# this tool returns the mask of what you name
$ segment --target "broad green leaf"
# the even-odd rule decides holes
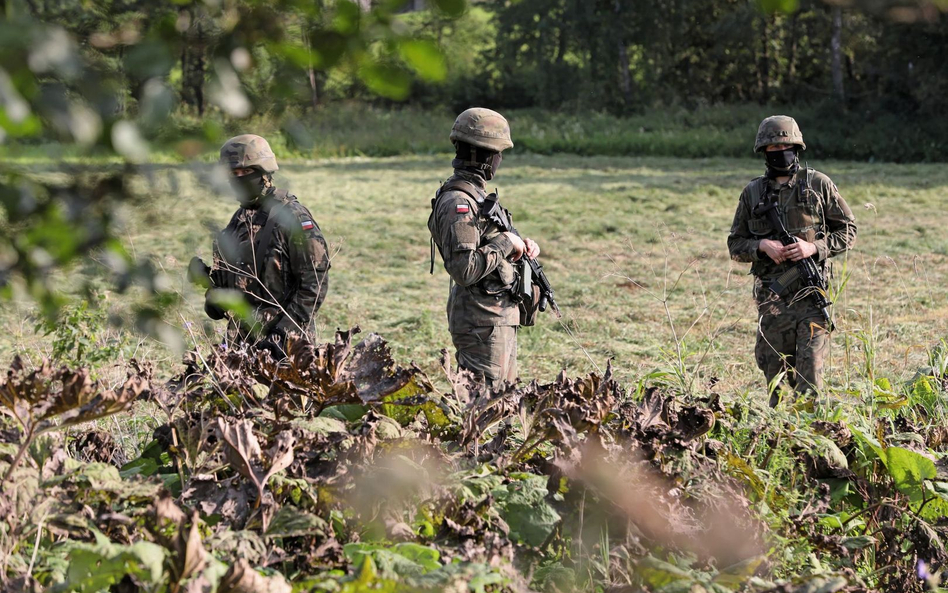
[[[898,447],[888,447],[885,451],[885,457],[884,462],[898,489],[909,496],[911,500],[916,501],[921,500],[923,493],[923,481],[934,479],[937,473],[934,463],[926,457],[914,451]]]
[[[527,474],[523,478],[513,480],[506,484],[494,488],[491,492],[497,508],[510,528],[509,536],[511,540],[533,546],[539,546],[544,543],[561,520],[560,516],[547,501],[546,477]]]
[[[95,544],[67,542],[69,564],[63,589],[68,590],[89,593],[105,590],[122,580],[126,574],[131,575],[141,582],[149,584],[157,584],[162,580],[166,553],[165,549],[155,544],[143,541],[127,546],[113,544],[97,532]]]
[[[447,73],[447,69],[444,57],[438,47],[434,42],[426,40],[402,40],[399,44],[399,52],[404,61],[424,79],[430,81],[440,81],[444,79]]]
[[[408,97],[410,89],[410,79],[406,71],[394,65],[377,63],[369,63],[362,66],[359,70],[359,76],[369,89],[379,95],[396,100],[402,100]]]

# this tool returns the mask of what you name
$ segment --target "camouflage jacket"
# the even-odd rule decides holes
[[[752,180],[742,192],[727,242],[730,255],[735,262],[751,262],[751,273],[765,283],[778,277],[793,266],[794,262],[775,263],[758,249],[762,239],[776,239],[776,233],[765,215],[754,215],[754,209],[772,192],[777,192],[778,206],[777,211],[790,234],[814,244],[818,250],[814,258],[825,270],[825,260],[845,252],[854,246],[857,230],[854,215],[834,184],[826,175],[809,168],[800,168],[787,184],[780,185],[764,176]]]
[[[257,209],[239,208],[225,229],[219,233],[214,243],[211,276],[213,288],[235,289],[242,292],[254,311],[256,320],[267,333],[276,330],[300,332],[307,329],[326,296],[328,288],[328,271],[330,267],[327,245],[321,232],[308,209],[299,202],[295,196],[288,195],[278,198],[281,194],[271,189]],[[256,247],[255,243],[271,215],[277,217],[268,245]],[[256,249],[265,248],[261,258],[257,258]],[[255,270],[257,261],[261,261],[261,270]]]
[[[519,308],[511,297],[511,291],[516,279],[516,272],[513,264],[507,259],[514,253],[513,243],[492,224],[480,216],[480,207],[486,195],[486,183],[481,177],[461,170],[455,170],[455,174],[447,182],[460,179],[473,184],[476,196],[472,197],[460,190],[439,191],[432,203],[432,212],[428,222],[429,232],[443,259],[445,268],[451,279],[447,309],[449,331],[456,333],[477,326],[519,326]]]

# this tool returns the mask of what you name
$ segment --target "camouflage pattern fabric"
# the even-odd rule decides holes
[[[494,326],[515,326],[519,324],[519,310],[510,293],[516,279],[515,266],[506,259],[514,253],[514,247],[510,239],[479,215],[479,210],[486,193],[484,180],[476,175],[457,170],[451,180],[463,179],[474,185],[479,194],[476,199],[461,191],[443,191],[436,199],[428,225],[431,235],[440,252],[451,281],[447,310],[450,332],[464,332],[473,327]]]
[[[206,295],[209,301],[213,290],[222,288],[238,290],[243,293],[254,311],[257,328],[250,328],[232,321],[230,327],[241,338],[248,337],[253,329],[276,335],[292,332],[302,333],[311,330],[312,320],[325,298],[328,290],[328,271],[330,267],[327,244],[311,213],[292,194],[279,201],[271,188],[265,196],[261,207],[252,209],[240,208],[214,242],[211,278],[213,286]],[[254,243],[271,215],[278,217],[268,245],[261,246],[265,251],[261,270],[257,270]]]
[[[260,136],[251,134],[244,134],[229,139],[220,149],[219,162],[233,169],[257,167],[269,174],[279,169],[275,156],[268,142]]]
[[[485,326],[471,328],[465,332],[452,332],[452,339],[457,352],[457,360],[459,367],[469,370],[494,389],[498,389],[505,383],[514,383],[517,378],[517,326]]]
[[[449,181],[461,179],[473,185],[477,196],[473,197],[462,191],[452,190],[440,192],[434,203],[428,223],[429,230],[442,258],[450,279],[447,313],[450,331],[457,350],[458,365],[479,373],[491,380],[503,380],[516,375],[516,331],[520,318],[518,305],[512,299],[511,292],[516,280],[516,270],[508,259],[514,252],[514,246],[508,237],[479,215],[481,204],[486,196],[485,182],[480,176],[457,169]],[[504,328],[495,332],[490,328]]]
[[[790,301],[776,296],[756,278],[755,300],[758,304],[759,324],[755,348],[755,357],[758,367],[762,370],[769,386],[779,373],[786,371],[786,381],[789,387],[800,393],[822,391],[824,362],[829,351],[830,337],[820,310],[813,303],[812,299],[802,298]],[[771,393],[770,405],[775,407],[779,398],[779,389]]]
[[[755,152],[761,152],[766,146],[774,144],[785,144],[796,145],[802,150],[807,150],[804,142],[802,133],[797,123],[792,117],[781,115],[775,115],[764,119],[760,124],[755,141]]]
[[[751,263],[751,272],[756,278],[755,298],[760,309],[760,320],[756,353],[757,363],[769,381],[787,364],[796,367],[797,375],[804,377],[804,381],[795,381],[798,389],[819,389],[822,385],[822,369],[829,342],[829,335],[820,336],[826,329],[816,330],[808,324],[814,320],[822,327],[822,318],[812,299],[802,292],[800,282],[790,285],[783,295],[775,298],[767,288],[771,282],[795,265],[792,261],[777,264],[759,250],[761,240],[775,238],[775,231],[766,217],[754,216],[754,208],[771,193],[776,191],[779,213],[790,234],[814,244],[817,249],[816,260],[825,273],[826,260],[852,249],[855,242],[857,229],[853,213],[828,176],[808,168],[798,170],[786,184],[780,185],[774,180],[762,176],[750,182],[742,192],[727,242],[730,255],[733,261]]]
[[[464,142],[468,144],[495,152],[500,152],[514,146],[511,138],[509,124],[503,116],[495,111],[484,108],[471,108],[461,113],[456,119],[449,137],[452,142]]]

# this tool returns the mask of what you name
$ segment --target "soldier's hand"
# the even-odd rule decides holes
[[[510,255],[510,260],[515,262],[519,260],[527,249],[525,242],[520,237],[515,234],[507,231],[505,234],[511,242],[514,248],[514,253]]]
[[[531,239],[528,238],[524,240],[526,248],[526,253],[527,257],[531,259],[535,259],[540,253],[540,249],[537,243]]]
[[[760,241],[759,250],[766,254],[771,259],[776,263],[782,263],[789,258],[786,253],[786,247],[781,242],[769,239],[764,239]]]
[[[817,253],[817,248],[815,244],[801,240],[791,245],[786,247],[784,252],[787,258],[795,262],[811,257]]]
[[[204,288],[209,288],[211,284],[209,273],[210,273],[210,267],[205,264],[200,258],[195,256],[191,260],[188,268],[187,277],[189,281]]]

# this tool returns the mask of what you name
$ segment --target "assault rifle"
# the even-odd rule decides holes
[[[554,291],[538,260],[534,258],[530,258],[524,253],[523,258],[528,265],[531,272],[532,283],[538,287],[540,296],[538,307],[539,311],[545,311],[549,307],[558,319],[562,316],[554,298]],[[494,193],[490,194],[485,198],[480,210],[483,217],[491,222],[504,232],[510,232],[522,238],[520,234],[512,224],[510,219],[509,212],[500,205],[496,189]]]
[[[799,261],[791,268],[771,283],[769,289],[778,296],[784,293],[791,284],[800,279],[809,291],[827,324],[828,331],[834,331],[834,325],[828,308],[832,305],[827,296],[827,286],[825,280],[813,258],[809,257]],[[754,208],[754,216],[766,216],[777,233],[777,237],[784,246],[793,245],[801,240],[790,234],[777,211],[778,200],[776,194],[772,194],[763,202]]]

